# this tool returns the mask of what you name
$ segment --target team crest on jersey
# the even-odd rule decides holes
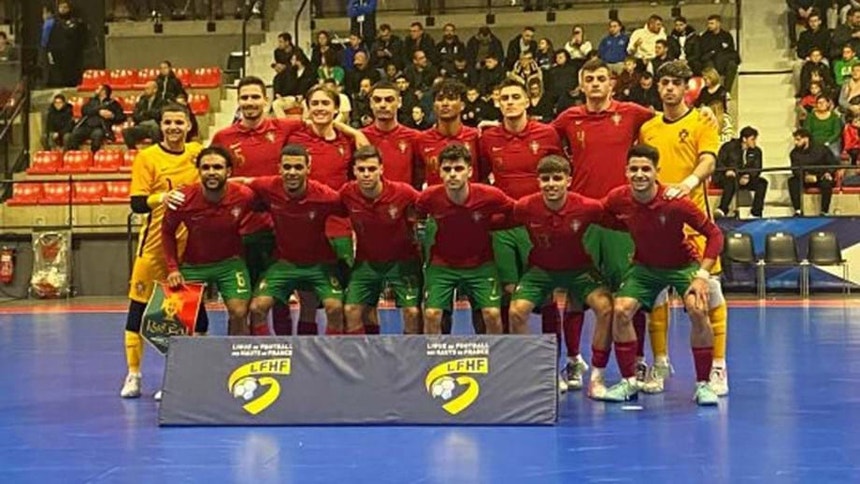
[[[689,136],[689,132],[685,129],[682,129],[679,133],[679,142],[684,143],[686,143]]]
[[[138,281],[135,285],[135,290],[138,295],[142,295],[146,292],[146,287],[145,283]]]
[[[395,205],[391,205],[388,210],[389,215],[392,220],[397,218],[398,213],[398,209]]]
[[[270,131],[271,132],[267,132],[265,135],[266,140],[270,142],[270,143],[274,143],[276,139],[276,135],[275,133]]]
[[[615,113],[611,118],[612,122],[617,126],[619,126],[622,120],[622,115],[619,113]]]
[[[570,225],[571,228],[573,232],[578,232],[581,226],[581,222],[578,220],[573,220]]]
[[[405,140],[400,140],[398,143],[398,148],[400,151],[400,152],[405,154],[408,147],[408,145]]]
[[[533,140],[529,145],[530,148],[533,154],[533,155],[537,155],[540,148],[540,144],[536,141]]]
[[[472,217],[475,222],[479,222],[483,217],[483,215],[479,212],[473,212]]]
[[[241,213],[241,209],[238,207],[233,207],[230,212],[232,215],[234,219],[238,219]]]

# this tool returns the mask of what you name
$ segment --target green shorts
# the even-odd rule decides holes
[[[275,246],[275,238],[274,233],[270,230],[265,230],[243,236],[243,244],[245,251],[245,259],[250,276],[250,280],[252,287],[256,285],[268,267],[274,262],[273,253]]]
[[[350,237],[335,237],[328,240],[338,260],[344,262],[348,267],[352,267],[354,264],[354,248],[353,239]]]
[[[420,240],[422,249],[423,259],[425,264],[429,264],[430,256],[430,251],[435,241],[436,234],[438,230],[438,227],[435,221],[431,216],[426,219],[424,230]]]
[[[432,264],[427,266],[425,274],[425,307],[437,309],[452,309],[453,298],[455,289],[459,289],[469,296],[473,309],[494,308],[501,308],[501,297],[498,273],[494,263],[488,263],[476,268],[451,268]]]
[[[587,230],[583,241],[586,252],[590,255],[595,266],[603,276],[611,289],[617,290],[624,278],[630,266],[635,247],[632,238],[628,232],[611,230],[592,223]]]
[[[512,229],[496,231],[492,234],[494,256],[500,279],[502,285],[516,284],[524,274],[532,244],[527,231],[524,227],[517,227]]]
[[[345,302],[349,304],[363,304],[376,306],[381,293],[386,286],[390,286],[394,292],[398,307],[416,307],[420,304],[421,284],[421,275],[420,264],[416,261],[390,262],[373,262],[363,261],[357,263],[351,273],[349,285],[346,291]]]
[[[243,260],[235,258],[209,264],[184,265],[179,269],[185,280],[191,282],[203,282],[207,284],[215,284],[224,300],[236,299],[243,300],[248,300],[251,294],[248,268]]]
[[[342,300],[343,294],[342,287],[336,275],[337,271],[334,264],[316,264],[300,265],[281,260],[277,260],[269,267],[258,285],[254,296],[265,296],[272,297],[281,302],[288,303],[290,295],[296,290],[314,291],[321,300],[332,299]]]
[[[636,299],[647,310],[651,309],[656,298],[667,287],[673,287],[678,294],[684,295],[689,288],[699,267],[697,263],[678,269],[658,269],[636,264],[632,264],[615,297],[626,297]]]
[[[521,299],[528,300],[536,306],[542,306],[557,288],[566,290],[570,298],[581,306],[585,305],[587,297],[595,290],[605,285],[599,272],[594,268],[569,271],[549,271],[534,267],[530,267],[520,280],[512,299],[516,300]]]

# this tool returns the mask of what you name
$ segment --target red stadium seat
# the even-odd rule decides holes
[[[137,71],[130,69],[118,69],[110,71],[110,81],[109,83],[114,90],[129,90],[133,89],[137,81]]]
[[[102,199],[106,194],[105,182],[99,181],[84,181],[80,182],[74,182],[73,204],[88,204],[101,203]]]
[[[46,182],[42,184],[42,191],[44,196],[39,199],[39,204],[44,205],[64,205],[70,203],[71,188],[68,182]]]
[[[210,106],[208,95],[194,94],[189,95],[189,105],[192,112],[196,115],[203,115],[209,112]]]
[[[212,68],[198,68],[193,71],[190,81],[190,86],[196,88],[216,88],[221,86],[221,72],[220,68],[214,67]]]
[[[189,87],[191,79],[191,73],[190,69],[186,68],[174,68],[174,72],[176,76],[180,81],[183,87]]]
[[[88,172],[93,163],[92,162],[93,153],[88,151],[67,151],[63,157],[63,165],[58,169],[58,173],[84,173]]]
[[[694,105],[702,89],[705,88],[705,83],[703,77],[693,77],[688,81],[688,85],[687,90],[685,96],[685,102],[690,106]]]
[[[138,152],[137,150],[126,150],[123,155],[123,162],[120,168],[120,172],[130,172],[135,158]]]
[[[74,96],[69,99],[69,103],[72,105],[73,111],[73,117],[76,119],[80,119],[82,116],[82,109],[84,105],[88,102],[88,99],[84,97],[80,97]]]
[[[89,170],[92,173],[110,173],[119,171],[123,163],[124,152],[118,150],[109,149],[107,150],[101,150],[94,155],[93,160],[93,164]]]
[[[123,97],[118,97],[117,100],[123,108],[123,112],[128,115],[133,114],[135,106],[139,99],[139,96],[135,95],[130,95]]]
[[[120,124],[112,126],[112,131],[114,135],[114,140],[111,144],[115,145],[119,145],[124,144],[123,130],[134,126],[135,124],[133,120],[129,119],[124,122]]]
[[[57,172],[62,166],[63,153],[58,151],[37,151],[32,157],[30,166],[26,171],[27,174],[52,174]]]
[[[148,81],[154,81],[157,77],[159,73],[158,69],[151,68],[149,69],[140,69],[138,72],[136,82],[133,89],[143,89]]]
[[[102,84],[110,84],[110,74],[105,70],[86,70],[83,74],[81,83],[78,87],[78,91],[94,91]]]
[[[42,185],[38,183],[26,183],[20,182],[13,185],[13,196],[5,202],[9,205],[36,205],[43,198]]]
[[[100,201],[103,203],[128,203],[130,199],[130,181],[107,181],[105,184],[105,194]]]

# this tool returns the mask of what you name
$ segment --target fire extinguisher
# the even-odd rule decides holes
[[[14,266],[15,262],[14,258],[16,249],[4,246],[0,251],[0,283],[4,284],[8,284],[12,283],[14,272]]]

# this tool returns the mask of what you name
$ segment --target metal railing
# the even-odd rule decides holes
[[[468,11],[479,10],[485,13],[490,13],[494,11],[522,11],[527,4],[531,5],[535,10],[555,10],[599,7],[608,9],[615,9],[626,6],[649,6],[650,2],[646,0],[535,0],[460,0],[456,2],[449,0],[377,0],[377,12],[394,13],[414,13],[424,15],[450,13],[457,11]],[[315,17],[331,17],[346,16],[346,2],[334,0],[313,0],[314,12]],[[680,6],[678,0],[664,0],[659,3],[659,8],[681,6],[693,4],[713,4],[713,0],[687,0]]]

